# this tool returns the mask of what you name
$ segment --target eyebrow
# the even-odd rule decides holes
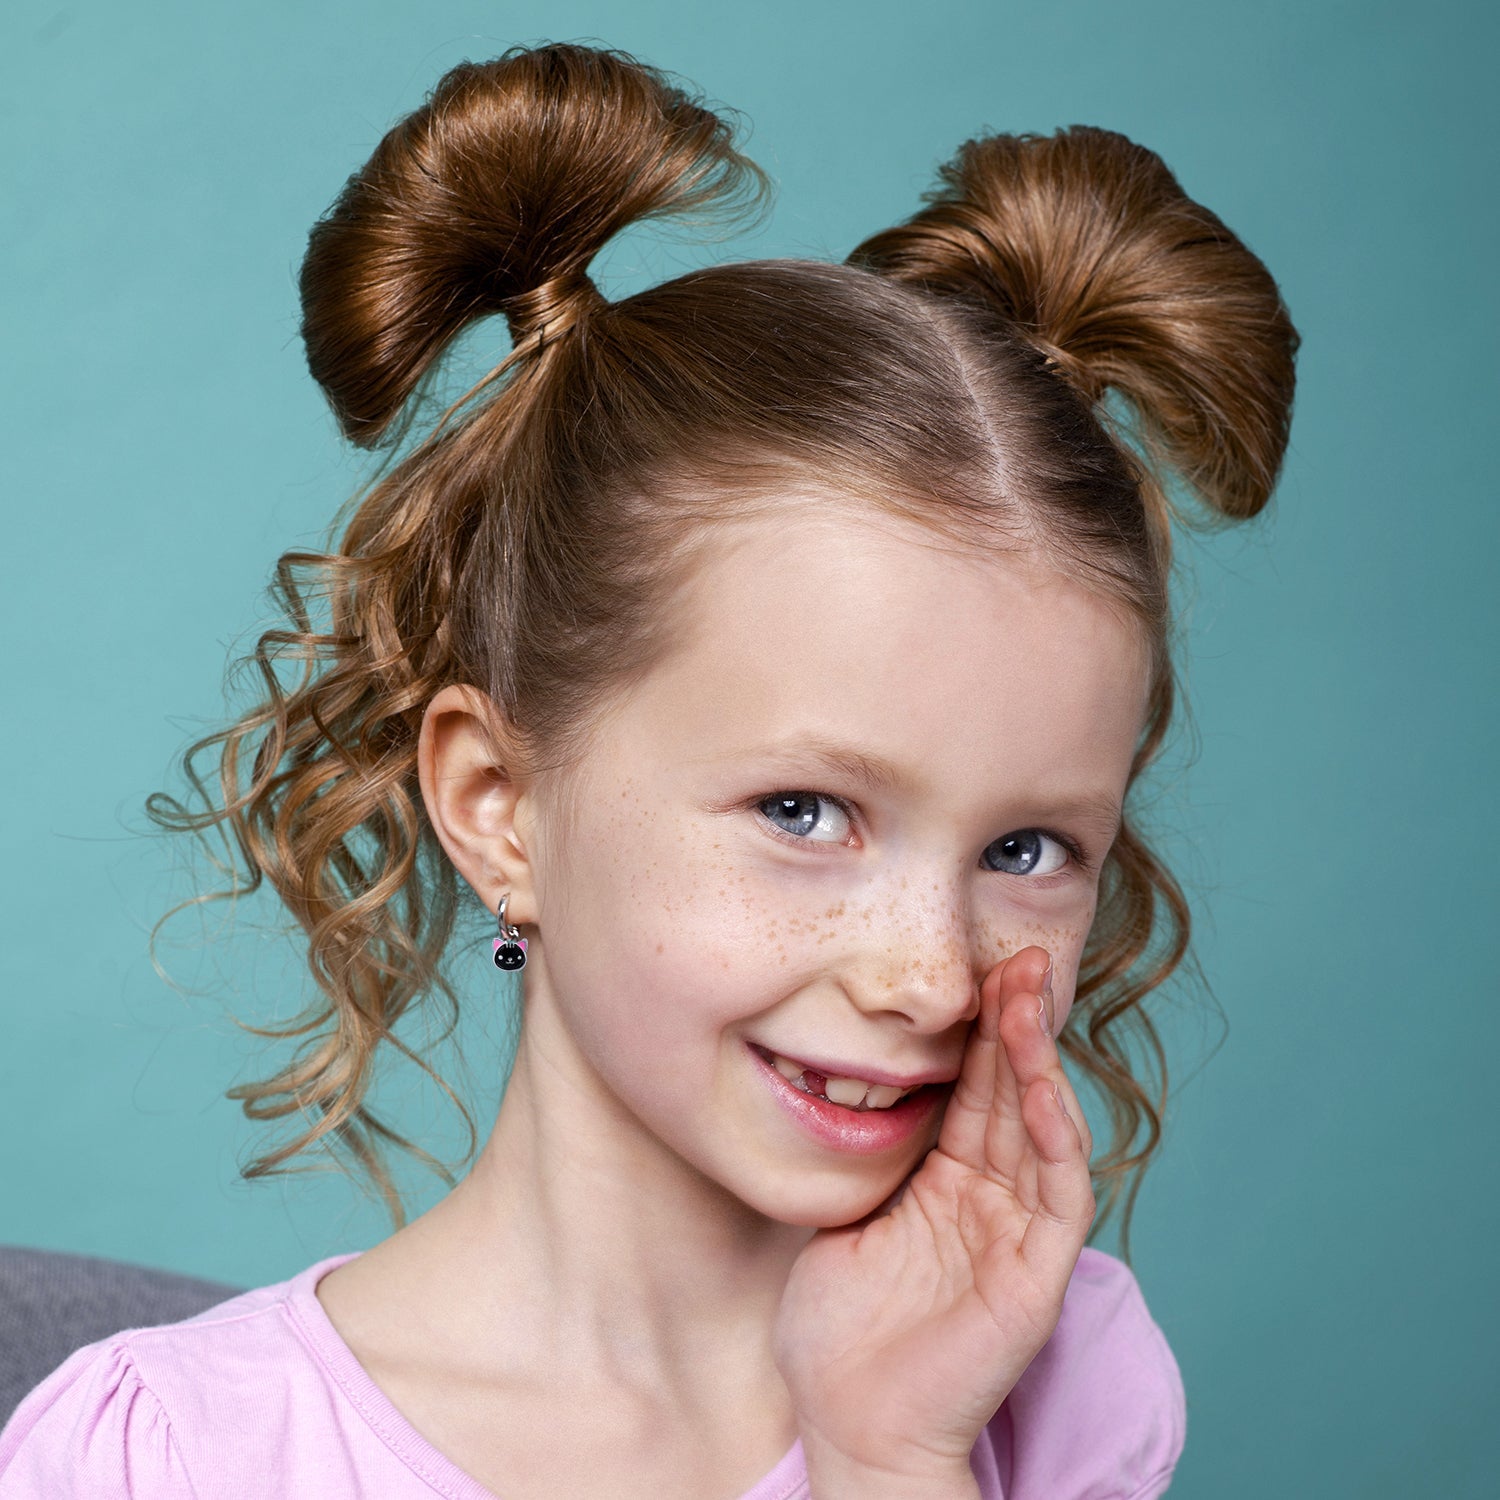
[[[810,763],[845,782],[873,792],[888,791],[902,785],[907,779],[900,767],[883,757],[815,736],[811,736],[764,747],[753,754],[760,759]],[[1058,795],[1028,799],[1053,807],[1057,813],[1077,816],[1104,830],[1116,830],[1121,821],[1122,810],[1118,800],[1106,791]]]
[[[868,791],[887,791],[899,786],[906,778],[895,764],[881,757],[814,736],[770,745],[753,753],[756,759],[811,763],[839,779]]]
[[[1107,793],[1097,792],[1059,798],[1056,803],[1060,811],[1078,818],[1112,834],[1117,833],[1122,822],[1123,810],[1115,797]]]

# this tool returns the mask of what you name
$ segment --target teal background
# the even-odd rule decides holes
[[[193,886],[184,851],[142,836],[142,804],[188,739],[219,719],[225,654],[271,614],[261,591],[282,548],[312,543],[359,476],[302,365],[294,277],[308,228],[387,127],[456,61],[542,38],[599,39],[676,71],[749,116],[752,152],[780,182],[779,208],[761,231],[710,249],[633,237],[606,258],[605,289],[619,293],[714,255],[843,255],[862,236],[911,212],[937,163],[974,131],[1106,124],[1151,145],[1276,273],[1305,340],[1292,449],[1276,504],[1264,523],[1183,550],[1193,720],[1156,805],[1166,853],[1190,892],[1210,998],[1184,980],[1166,999],[1176,1092],[1135,1222],[1135,1269],[1185,1373],[1190,1433],[1173,1495],[1219,1499],[1494,1495],[1495,1295],[1496,814],[1495,323],[1497,24],[1492,6],[1405,4],[770,0],[736,8],[660,0],[577,3],[11,3],[2,18],[0,466],[5,657],[0,1070],[0,1240],[109,1255],[253,1285],[381,1235],[381,1219],[338,1178],[248,1187],[235,1174],[255,1137],[223,1089],[255,1071],[258,1050],[225,1016],[290,1014],[300,992],[296,951],[252,929],[176,922],[161,957],[186,993],[159,979],[146,953],[151,922]],[[507,1027],[480,945],[465,1038],[482,1117],[498,1098]],[[430,1091],[393,1077],[397,1109],[441,1147],[458,1139]]]

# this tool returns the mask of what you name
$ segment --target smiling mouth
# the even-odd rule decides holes
[[[856,1112],[885,1110],[930,1086],[918,1085],[906,1088],[870,1083],[861,1079],[832,1077],[783,1057],[757,1044],[752,1044],[754,1050],[791,1084],[802,1092]]]

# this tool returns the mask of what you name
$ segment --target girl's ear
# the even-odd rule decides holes
[[[503,762],[496,743],[504,743],[505,724],[493,701],[476,687],[453,685],[438,691],[425,710],[418,743],[418,766],[421,792],[429,819],[452,864],[492,913],[503,895],[509,893],[505,920],[513,924],[535,922],[537,915],[528,845],[532,828],[533,800],[528,785]]]

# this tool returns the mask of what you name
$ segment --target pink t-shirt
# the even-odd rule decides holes
[[[285,1282],[246,1292],[184,1322],[116,1334],[78,1350],[25,1398],[0,1436],[0,1500],[265,1500],[272,1496],[373,1497],[377,1500],[497,1500],[494,1495],[425,1441],[381,1392],[334,1329],[313,1292],[319,1277],[352,1256],[323,1259]],[[1178,1366],[1129,1269],[1114,1256],[1086,1247],[1077,1262],[1057,1328],[977,1441],[970,1459],[984,1500],[1146,1500],[1164,1493],[1185,1440],[1185,1397]],[[810,1495],[800,1441],[739,1500],[804,1500]]]

